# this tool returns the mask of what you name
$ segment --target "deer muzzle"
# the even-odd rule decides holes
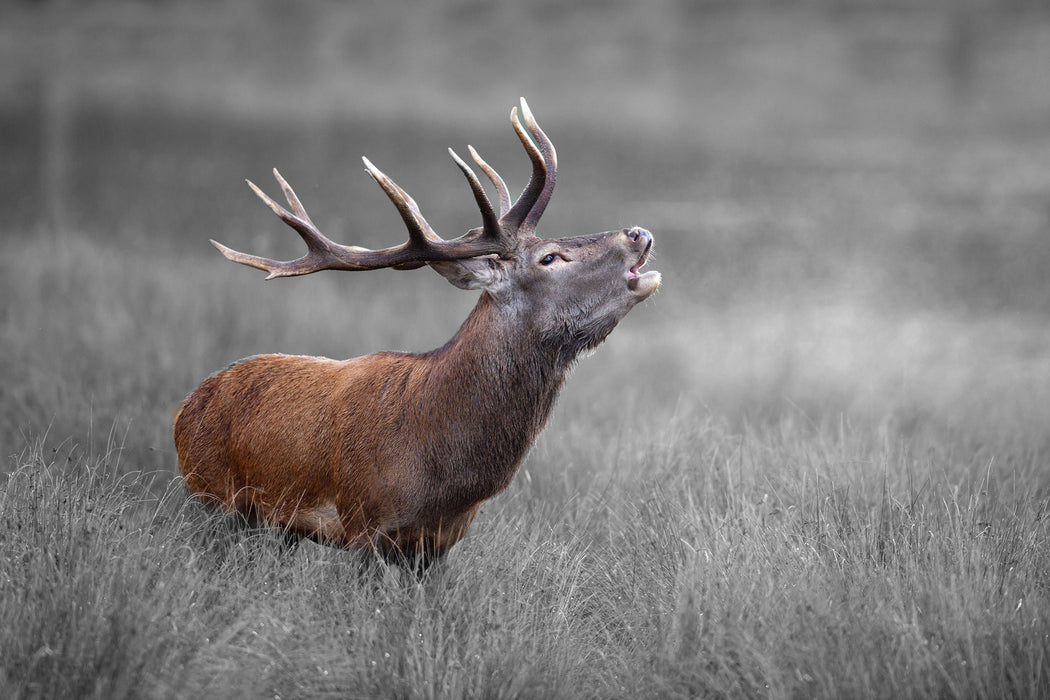
[[[661,280],[661,274],[657,271],[648,271],[644,273],[640,271],[647,261],[653,245],[653,234],[642,228],[634,227],[625,231],[625,232],[633,247],[642,249],[640,255],[626,273],[628,289],[635,293],[641,299],[647,298],[659,287]]]

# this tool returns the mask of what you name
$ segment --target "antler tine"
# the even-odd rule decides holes
[[[519,120],[517,107],[513,107],[511,113],[511,122],[514,129],[531,160],[533,165],[533,171],[528,183],[516,202],[501,220],[508,227],[522,231],[532,232],[525,229],[523,225],[529,212],[542,191],[546,178],[546,166],[543,156]]]
[[[213,239],[209,239],[210,243],[218,249],[221,254],[231,261],[269,272],[267,279],[271,279],[275,277],[279,276],[279,269],[282,263],[274,260],[240,252],[226,246]]]
[[[314,225],[294,191],[289,184],[281,175],[275,167],[273,173],[283,192],[291,208],[292,213],[309,224]],[[260,191],[249,181],[249,186],[250,184],[258,195]]]
[[[532,164],[532,175],[517,201],[501,219],[506,226],[531,234],[535,232],[535,223],[540,216],[530,217],[530,213],[547,188],[547,184],[550,179],[543,152],[532,142],[532,137],[522,124],[518,116],[518,108],[514,107],[510,112],[510,123],[526,151]],[[522,111],[527,112],[529,107],[522,98]],[[546,135],[541,131],[543,141],[548,141]],[[546,200],[542,205],[546,208]]]
[[[498,240],[502,240],[502,232],[498,218],[494,212],[491,204],[481,184],[473,170],[457,155],[453,149],[449,148],[449,152],[457,165],[467,178],[482,215],[483,223],[482,236]]]
[[[545,210],[554,189],[557,171],[557,154],[552,142],[539,126],[534,117],[524,97],[521,100],[522,113],[527,127],[540,151],[546,166],[543,187],[527,216],[523,225],[526,230],[534,231],[539,220]]]
[[[398,210],[408,230],[410,240],[425,249],[429,241],[439,242],[443,240],[430,226],[422,215],[416,202],[398,185],[370,162],[367,157],[362,159],[370,176],[379,184]]]
[[[268,196],[250,180],[246,182],[259,198],[280,218],[300,235],[308,247],[308,254],[294,261],[283,262],[236,251],[214,240],[210,241],[227,259],[269,272],[268,279],[283,276],[302,275],[320,268],[316,266],[332,257],[333,249],[339,246],[327,238],[316,228],[293,190],[275,168],[273,172],[293,211],[291,213]]]
[[[318,238],[328,241],[314,226],[291,187],[280,175],[275,168],[274,174],[287,197],[290,205],[294,212],[290,212],[273,200],[250,180],[245,180],[255,194],[282,220],[298,232],[311,249],[319,243]]]
[[[499,197],[500,207],[500,216],[505,215],[511,207],[511,201],[509,191],[504,181],[497,171],[493,168],[485,161],[481,157],[473,147],[468,145],[468,149],[473,159],[485,173],[496,188]]]

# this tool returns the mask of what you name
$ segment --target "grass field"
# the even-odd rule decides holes
[[[510,19],[542,29],[540,14],[511,9],[470,15],[451,2],[396,29],[408,48],[374,70],[361,67],[380,50],[368,28],[397,19],[380,13],[291,20],[273,5],[256,20],[269,41],[295,29],[355,40],[312,53],[276,75],[306,114],[271,108],[259,76],[277,60],[221,11],[210,30],[179,14],[170,25],[140,13],[105,26],[150,37],[204,36],[197,52],[174,63],[164,40],[138,64],[125,65],[85,39],[107,71],[83,70],[64,148],[58,212],[45,164],[47,130],[31,102],[2,101],[0,188],[14,195],[0,230],[0,585],[0,697],[1050,697],[1050,129],[1050,94],[1040,62],[1050,51],[1050,22],[1043,12],[961,18],[941,10],[686,11],[669,1],[651,16],[621,2],[594,33],[595,8],[564,12],[535,56],[527,39],[502,32]],[[468,535],[424,580],[361,555],[307,543],[288,553],[274,532],[246,532],[187,498],[176,475],[170,418],[180,400],[214,369],[263,350],[347,357],[383,349],[430,350],[450,337],[475,300],[428,271],[320,275],[272,282],[220,259],[206,238],[269,255],[292,256],[298,242],[242,185],[246,176],[273,192],[267,170],[280,166],[320,225],[338,239],[377,247],[402,240],[397,214],[356,164],[364,153],[409,190],[442,233],[477,225],[469,192],[443,150],[472,143],[520,188],[528,169],[504,117],[522,91],[559,148],[560,180],[543,231],[584,233],[637,223],[653,230],[663,287],[573,371],[548,426],[509,489],[485,505]],[[142,95],[149,75],[164,75],[162,106],[144,107]],[[8,26],[33,27],[39,16],[23,8]],[[212,81],[186,77],[214,58]],[[567,55],[562,39],[592,36]],[[432,32],[442,39],[427,48],[411,41]],[[362,96],[360,109],[344,106],[346,92]],[[387,81],[400,70],[409,89]],[[6,34],[5,52],[24,45]]]

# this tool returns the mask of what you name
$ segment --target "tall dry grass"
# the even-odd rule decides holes
[[[273,532],[245,532],[188,500],[174,475],[168,420],[181,395],[219,362],[267,346],[293,350],[439,338],[456,324],[456,291],[417,318],[419,290],[445,284],[435,276],[402,277],[382,313],[347,314],[348,295],[339,276],[280,286],[228,273],[221,260],[188,259],[157,269],[83,237],[44,237],[11,246],[5,264],[20,277],[4,328],[8,360],[20,359],[27,372],[8,371],[7,395],[25,403],[5,415],[12,456],[0,498],[0,614],[4,696],[458,696],[655,697],[731,695],[1039,697],[1047,692],[1050,477],[1045,422],[1047,335],[1023,316],[994,320],[925,311],[891,314],[848,300],[790,308],[691,306],[670,287],[626,319],[606,344],[577,368],[548,427],[509,490],[486,505],[467,538],[423,581],[364,556],[306,544],[289,554]],[[390,309],[403,306],[416,323],[409,329]],[[699,325],[682,327],[684,308]]]
[[[590,437],[590,460],[574,463],[564,430],[554,427],[508,492],[485,506],[470,536],[423,579],[365,556],[306,544],[289,553],[277,533],[241,531],[188,500],[170,476],[126,471],[116,438],[93,456],[70,444],[51,451],[37,443],[20,454],[0,496],[4,521],[0,574],[5,697],[330,696],[683,697],[696,695],[850,697],[1042,697],[1050,688],[1047,670],[1050,550],[1044,451],[1020,455],[944,444],[909,445],[845,423],[821,426],[791,420],[738,433],[715,421],[681,419],[657,439],[636,433],[612,442],[598,432]]]

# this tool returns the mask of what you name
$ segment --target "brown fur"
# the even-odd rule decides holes
[[[504,489],[543,425],[567,369],[536,363],[530,368],[520,346],[498,337],[484,322],[492,301],[483,299],[456,337],[442,349],[420,355],[382,353],[338,362],[324,358],[264,355],[236,364],[205,381],[181,406],[174,419],[175,443],[187,490],[227,507],[320,540],[353,547],[374,547],[383,550],[439,552],[462,538],[482,501]],[[310,515],[327,505],[334,506],[339,522],[319,522]],[[476,354],[484,349],[502,362],[481,363]]]

